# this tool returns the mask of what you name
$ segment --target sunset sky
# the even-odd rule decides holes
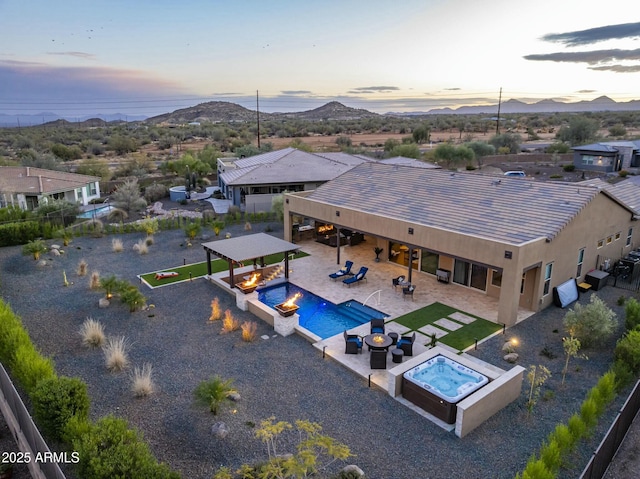
[[[528,102],[551,98],[561,101],[590,100],[604,94],[619,102],[640,98],[640,22],[636,0],[539,0],[535,2],[507,0],[329,0],[317,1],[115,0],[0,0],[0,114],[36,114],[45,111],[66,115],[105,114],[155,115],[206,101],[230,101],[255,110],[256,90],[260,95],[261,111],[299,111],[313,109],[331,100],[381,113],[392,111],[425,111],[437,107],[497,103],[499,89],[503,88],[503,100],[513,98]]]

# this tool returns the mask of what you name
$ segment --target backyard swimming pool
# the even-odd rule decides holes
[[[369,322],[373,318],[381,318],[387,316],[381,312],[353,300],[346,301],[337,305],[294,284],[288,282],[264,288],[258,290],[258,299],[267,306],[272,307],[283,302],[297,293],[303,294],[296,302],[299,307],[298,312],[300,325],[323,339],[333,336],[342,332]]]
[[[77,218],[89,219],[90,218],[103,216],[109,213],[112,208],[111,204],[110,205],[102,206],[92,209],[83,212],[77,215]]]

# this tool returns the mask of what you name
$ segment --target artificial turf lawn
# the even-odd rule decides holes
[[[442,318],[446,318],[454,322],[463,325],[459,330],[449,332],[437,341],[459,350],[463,350],[474,344],[476,339],[479,341],[501,329],[501,325],[491,322],[449,306],[437,302],[430,305],[402,316],[398,318],[394,321],[415,331]],[[460,323],[447,316],[458,311],[477,319],[469,324]]]
[[[207,263],[205,260],[204,262],[181,266],[173,268],[168,268],[157,272],[177,272],[178,276],[169,277],[158,280],[155,277],[156,272],[148,273],[139,276],[143,279],[152,287],[156,287],[186,280],[199,278],[208,274]],[[211,262],[211,269],[212,273],[220,272],[228,269],[228,263],[221,259],[217,259]],[[264,257],[265,264],[269,265],[278,263],[282,261],[282,254],[275,254]],[[295,254],[294,259],[307,256],[309,253],[299,252]]]

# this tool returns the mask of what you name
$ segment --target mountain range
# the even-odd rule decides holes
[[[231,102],[211,101],[157,116],[149,117],[139,115],[111,114],[107,115],[97,114],[71,118],[58,115],[50,112],[33,115],[12,115],[0,114],[0,127],[30,126],[56,123],[60,124],[71,123],[89,126],[98,126],[105,123],[120,122],[141,122],[151,124],[175,125],[198,122],[244,122],[255,121],[258,117],[258,113]],[[418,112],[389,112],[382,115],[363,109],[351,108],[336,101],[332,101],[318,108],[306,111],[285,113],[259,113],[260,120],[283,120],[288,119],[312,121],[350,120],[383,116],[412,116],[446,114],[498,114],[498,104],[435,109]],[[526,103],[513,98],[500,104],[501,114],[522,113],[554,113],[612,111],[640,111],[640,99],[626,102],[617,102],[604,95],[593,100],[569,103],[548,99],[533,103]]]

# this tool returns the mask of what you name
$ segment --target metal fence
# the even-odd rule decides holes
[[[622,407],[605,436],[591,458],[589,462],[581,474],[580,479],[601,479],[604,475],[640,408],[640,381],[638,381],[633,390]]]
[[[43,461],[36,461],[37,457],[51,458],[51,452],[33,421],[21,398],[15,388],[3,365],[0,362],[0,409],[18,445],[18,449],[23,453],[30,453],[26,456],[30,459],[28,464],[31,475],[36,479],[66,479],[57,462],[51,460]]]

